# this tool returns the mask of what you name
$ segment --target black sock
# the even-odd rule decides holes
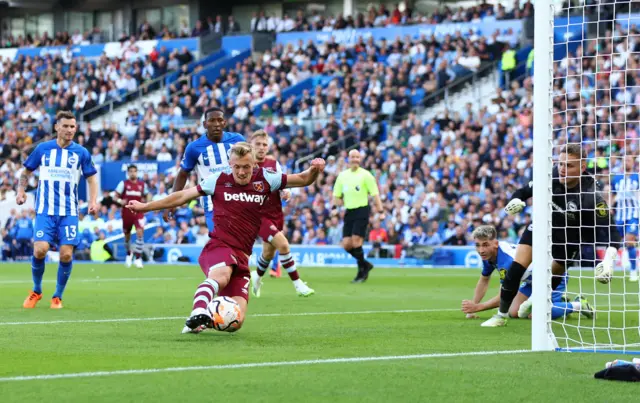
[[[508,271],[501,287],[500,302],[500,306],[499,311],[505,314],[509,312],[509,309],[514,299],[518,292],[522,277],[527,269],[515,261],[513,261]]]
[[[361,247],[354,248],[350,251],[351,255],[357,260],[358,264],[359,265],[363,265],[365,261],[364,252],[362,247],[360,246]]]
[[[556,290],[559,285],[561,284],[563,277],[563,276],[552,275],[551,285],[553,290]]]

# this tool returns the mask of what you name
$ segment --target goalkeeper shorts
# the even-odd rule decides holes
[[[554,261],[561,263],[570,262],[579,259],[580,253],[580,244],[574,244],[566,243],[561,230],[554,230],[552,233],[552,245],[551,252]],[[532,247],[532,241],[533,237],[532,228],[532,224],[530,224],[523,233],[520,239],[519,244],[527,245]]]

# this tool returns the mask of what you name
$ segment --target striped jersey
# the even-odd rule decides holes
[[[622,174],[614,175],[611,181],[611,191],[615,198],[615,218],[618,224],[633,222],[637,222],[640,218],[640,175],[636,173]]]
[[[221,141],[217,143],[213,142],[205,135],[187,145],[180,166],[185,172],[190,172],[195,169],[198,176],[198,181],[201,182],[208,178],[212,173],[230,172],[228,153],[232,145],[246,140],[240,133],[223,132]],[[209,197],[202,197],[202,204],[206,211],[213,211],[213,206]]]
[[[39,170],[39,179],[35,203],[37,215],[60,216],[78,216],[78,184],[81,172],[85,178],[95,175],[97,172],[88,150],[73,141],[65,148],[60,148],[55,139],[47,142],[40,143],[28,157],[24,163],[25,168],[31,171]]]

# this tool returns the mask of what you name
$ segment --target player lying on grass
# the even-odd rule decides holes
[[[280,259],[283,266],[292,281],[298,295],[303,296],[311,296],[315,291],[309,287],[300,279],[293,256],[291,255],[289,242],[283,232],[284,226],[284,215],[282,209],[282,200],[287,201],[290,197],[290,190],[281,190],[283,191],[270,193],[263,207],[263,215],[259,235],[263,242],[262,254],[258,259],[258,265],[257,270],[251,273],[252,292],[256,297],[260,297],[262,278],[268,269],[269,265],[275,254],[276,250],[280,253]],[[269,135],[263,130],[254,131],[250,141],[256,156],[257,165],[260,169],[267,168],[279,173],[283,171],[276,160],[267,156],[269,149]]]
[[[209,176],[197,186],[174,193],[163,199],[148,203],[130,202],[128,207],[137,212],[155,211],[180,206],[200,196],[211,196],[214,214],[214,230],[210,235],[211,239],[204,247],[199,258],[199,264],[206,277],[205,281],[199,285],[194,296],[193,309],[182,332],[198,332],[211,325],[211,316],[206,307],[217,296],[226,296],[232,298],[239,304],[241,311],[239,328],[243,324],[246,314],[250,276],[248,261],[262,222],[262,208],[269,194],[287,188],[308,186],[314,182],[325,167],[325,160],[318,158],[313,160],[309,169],[299,174],[286,175],[265,168],[255,169],[256,160],[253,149],[250,144],[242,142],[233,145],[229,153],[230,173],[218,172]]]
[[[477,252],[481,256],[483,267],[481,275],[475,289],[473,300],[462,300],[462,311],[467,314],[467,318],[477,318],[476,313],[499,307],[500,303],[500,293],[484,303],[481,302],[488,289],[491,275],[495,271],[499,272],[501,284],[502,283],[515,255],[516,245],[497,241],[497,230],[488,224],[475,229],[472,234]],[[572,302],[564,301],[564,293],[566,289],[566,275],[559,286],[552,294],[552,320],[576,312],[581,312],[587,318],[593,318],[593,310],[589,303],[586,299],[579,296]],[[523,276],[520,288],[509,309],[509,316],[515,318],[519,317],[526,318],[530,316],[532,304],[528,301],[532,292],[531,273],[529,268]]]
[[[598,245],[608,245],[603,261],[596,265],[596,277],[600,282],[607,283],[613,271],[614,265],[620,243],[620,235],[612,220],[607,203],[600,193],[600,187],[595,178],[586,172],[586,153],[579,144],[570,144],[563,147],[559,156],[557,166],[553,168],[552,193],[552,236],[551,254],[553,258],[552,267],[552,289],[556,290],[564,277],[568,267],[581,260],[580,254],[582,245],[594,246]],[[481,325],[484,327],[498,327],[506,325],[509,309],[518,292],[522,276],[533,260],[532,243],[533,239],[532,224],[522,234],[512,264],[508,269],[501,288],[499,312]],[[523,200],[533,197],[533,188],[531,184],[516,191],[504,210],[511,216],[522,211],[526,204]]]

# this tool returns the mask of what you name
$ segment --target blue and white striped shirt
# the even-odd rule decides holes
[[[28,157],[24,163],[25,168],[31,171],[39,170],[39,180],[35,203],[37,215],[60,216],[78,216],[78,184],[81,172],[86,179],[97,173],[88,150],[74,142],[65,148],[60,148],[55,139],[38,145]]]
[[[212,173],[229,172],[230,167],[229,162],[228,153],[232,145],[246,140],[240,133],[223,132],[222,138],[219,143],[212,142],[206,135],[187,145],[180,166],[185,172],[191,172],[195,167],[198,177],[198,181],[201,182],[208,178]],[[206,211],[213,211],[213,206],[209,197],[202,197],[202,204]]]
[[[637,223],[640,218],[640,175],[635,173],[622,174],[614,175],[611,181],[611,190],[615,197],[616,222],[620,225],[636,222]]]

